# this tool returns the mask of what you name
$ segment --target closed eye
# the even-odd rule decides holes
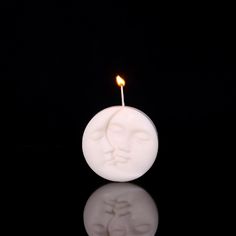
[[[93,228],[95,235],[100,236],[106,236],[107,235],[106,232],[106,227],[104,225],[100,224],[95,224],[94,223]]]
[[[150,136],[147,132],[143,131],[139,131],[135,133],[135,137],[140,140],[145,141],[149,140],[150,138]]]
[[[96,131],[95,131],[90,134],[90,138],[93,140],[97,140],[101,139],[104,135],[104,132],[100,131],[102,130],[98,130]]]
[[[112,132],[122,132],[123,131],[123,127],[121,125],[117,124],[112,124],[109,126],[109,130]]]
[[[149,224],[139,224],[141,225],[136,225],[135,228],[134,228],[137,234],[142,234],[146,233],[150,231],[151,227]]]

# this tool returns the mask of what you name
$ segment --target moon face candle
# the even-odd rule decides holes
[[[99,112],[93,117],[85,128],[82,140],[82,148],[86,161],[90,167],[95,173],[104,178],[112,181],[123,182],[130,181],[138,178],[147,172],[153,164],[156,158],[158,150],[158,136],[155,126],[149,117],[141,111],[135,108],[127,106],[112,106],[114,107],[109,107]]]

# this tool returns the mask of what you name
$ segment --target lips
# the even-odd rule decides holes
[[[128,160],[131,158],[127,155],[120,154],[116,154],[112,156],[116,157],[114,158],[117,159],[121,159]]]
[[[110,165],[115,165],[120,163],[121,164],[126,163],[128,162],[130,158],[128,154],[122,151],[118,151],[116,150],[113,152],[108,153],[110,154],[106,153],[105,155],[106,159],[105,162]]]
[[[130,157],[129,156],[129,152],[128,151],[124,151],[118,148],[113,151],[113,156],[118,158],[129,159]]]

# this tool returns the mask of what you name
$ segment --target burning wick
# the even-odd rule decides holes
[[[118,75],[117,77],[116,75],[116,81],[118,85],[119,87],[120,85],[121,91],[121,96],[122,106],[125,106],[124,99],[124,95],[123,88],[125,85],[125,80]]]

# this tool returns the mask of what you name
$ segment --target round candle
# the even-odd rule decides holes
[[[99,112],[93,117],[85,128],[82,140],[82,148],[84,156],[88,164],[93,171],[100,176],[108,180],[120,182],[130,181],[138,178],[147,172],[151,167],[156,159],[158,148],[158,136],[155,126],[149,117],[141,111],[133,107],[121,105],[123,106],[117,106],[109,107]]]
[[[89,198],[86,203],[83,216],[85,228],[89,236],[96,235],[130,235],[128,236],[147,235],[154,236],[157,230],[159,220],[157,207],[151,196],[142,188],[133,184],[127,183],[111,183],[97,189]]]

